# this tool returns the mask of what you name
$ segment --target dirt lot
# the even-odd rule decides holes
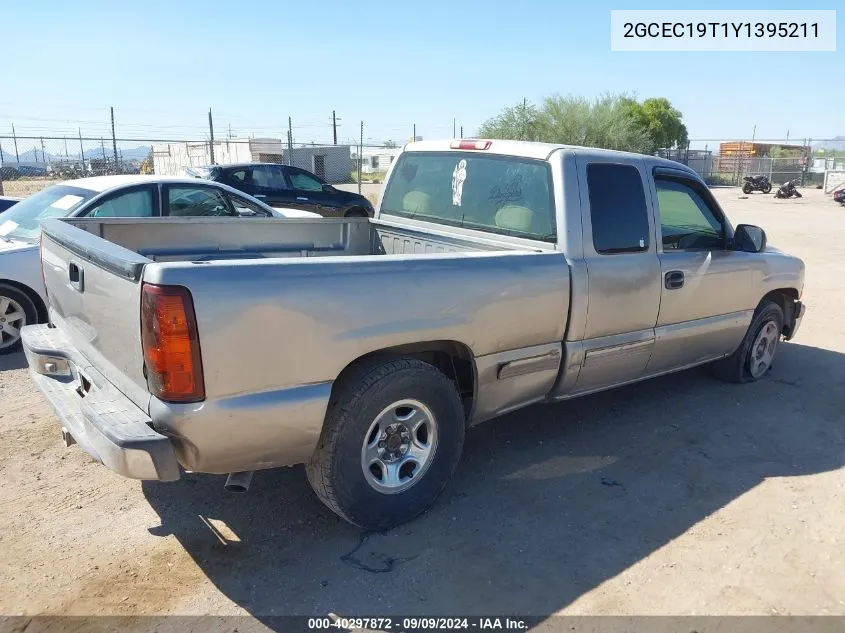
[[[717,194],[734,220],[764,225],[772,243],[802,256],[807,264],[806,317],[797,340],[781,347],[773,372],[759,383],[741,386],[719,383],[699,369],[565,404],[536,406],[471,430],[457,479],[430,513],[411,524],[383,535],[363,535],[327,511],[309,490],[301,467],[258,473],[248,496],[224,493],[223,477],[192,475],[174,484],[141,483],[120,478],[60,441],[57,422],[29,382],[21,355],[0,359],[0,614],[251,614],[258,617],[287,614],[617,614],[845,614],[845,292],[845,211],[814,190],[801,200],[781,201],[760,194],[744,199],[734,189],[718,189]]]

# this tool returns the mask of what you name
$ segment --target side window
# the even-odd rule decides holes
[[[237,215],[253,215],[261,217],[267,217],[271,215],[264,208],[257,204],[239,196],[228,194],[228,197]]]
[[[168,215],[179,217],[202,216],[231,216],[225,197],[220,191],[210,187],[198,188],[186,186],[170,186],[168,190]]]
[[[587,176],[594,249],[600,254],[609,254],[646,251],[649,247],[649,236],[648,213],[642,179],[638,170],[634,166],[608,163],[592,163],[587,166]]]
[[[230,172],[228,175],[229,180],[237,184],[244,184],[246,180],[246,168],[240,169]]]
[[[656,178],[656,186],[661,224],[662,242],[665,250],[686,249],[702,249],[719,248],[724,245],[724,228],[720,220],[699,194],[691,187],[678,181]]]
[[[252,168],[252,175],[253,185],[258,188],[276,190],[285,189],[289,188],[286,181],[281,167],[269,165],[257,165]]]
[[[111,198],[93,208],[87,215],[89,217],[152,217],[154,214],[152,192],[150,189],[142,189],[129,192]]]
[[[289,175],[293,188],[301,190],[314,191],[322,191],[322,183],[313,177],[303,172],[295,171],[289,171]]]

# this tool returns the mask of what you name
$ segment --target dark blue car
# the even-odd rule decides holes
[[[20,200],[17,198],[2,196],[0,196],[0,213],[1,213],[15,204]]]

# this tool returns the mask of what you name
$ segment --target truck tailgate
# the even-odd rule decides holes
[[[141,279],[143,268],[151,260],[57,219],[44,222],[41,242],[43,271],[48,297],[51,322],[57,326],[89,363],[143,411],[148,411],[150,398],[144,374],[140,330]]]

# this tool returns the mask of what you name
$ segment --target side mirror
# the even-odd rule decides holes
[[[335,189],[331,184],[326,183],[322,185],[322,191],[326,193],[332,193],[336,190]]]
[[[733,240],[733,249],[745,252],[761,252],[765,249],[767,242],[766,232],[760,227],[754,225],[744,224],[739,224],[735,230]]]
[[[255,212],[247,208],[241,207],[236,207],[236,212],[239,217],[253,217],[257,215]]]

